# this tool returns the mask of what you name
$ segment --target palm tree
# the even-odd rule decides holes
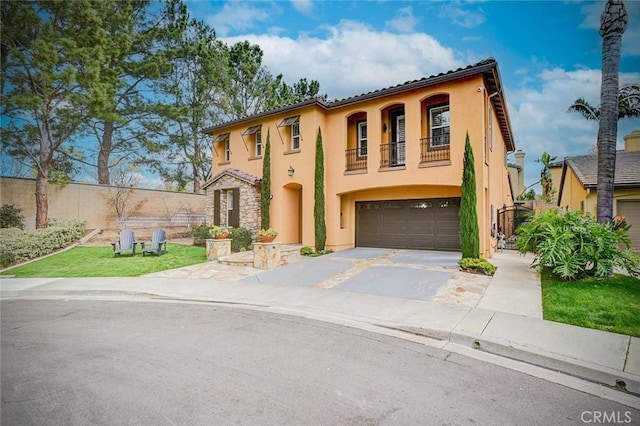
[[[640,117],[640,84],[634,83],[621,86],[618,92],[618,120],[625,118],[636,118]],[[588,120],[592,120],[599,121],[600,115],[600,107],[591,105],[583,98],[577,98],[569,108],[567,112],[575,112],[580,114]]]
[[[619,66],[622,35],[627,27],[628,16],[622,0],[608,0],[601,18],[600,34],[603,38],[602,59],[602,78],[598,136],[597,143],[598,162],[597,179],[597,210],[598,222],[607,223],[611,221],[613,210],[614,180],[615,169],[617,126],[619,110],[618,105],[619,73]]]

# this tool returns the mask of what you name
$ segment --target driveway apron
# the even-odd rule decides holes
[[[244,282],[307,286],[319,288],[333,288],[339,290],[422,300],[432,300],[457,270],[457,262],[460,258],[460,253],[450,252],[364,248],[354,248],[315,258],[309,258],[243,279]]]

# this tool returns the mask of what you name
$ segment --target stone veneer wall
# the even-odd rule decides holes
[[[239,222],[240,226],[255,232],[260,229],[260,196],[259,187],[230,175],[224,175],[213,184],[206,189],[207,199],[207,204],[208,224],[213,224],[214,214],[214,190],[221,190],[220,201],[220,218],[222,226],[227,224],[227,204],[226,191],[239,188],[240,199],[239,206],[240,204]]]

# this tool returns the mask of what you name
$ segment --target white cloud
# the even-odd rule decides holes
[[[463,5],[460,1],[444,2],[439,10],[438,17],[450,19],[453,24],[466,28],[472,28],[482,24],[486,21],[486,16],[483,9],[474,7],[472,10],[470,5]]]
[[[305,14],[309,14],[312,12],[313,8],[313,1],[311,0],[292,0],[291,2],[294,8],[300,13]]]
[[[249,30],[255,26],[256,22],[263,22],[272,18],[266,10],[245,3],[235,2],[225,3],[218,14],[206,17],[206,22],[214,28],[218,36],[226,36],[231,30],[242,31]]]
[[[419,22],[419,19],[414,16],[412,6],[408,6],[403,8],[398,9],[396,16],[392,19],[386,22],[386,28],[390,30],[405,33],[413,32],[416,26]]]
[[[536,87],[540,89],[523,88],[516,90],[507,90],[508,107],[517,148],[525,151],[525,181],[530,184],[538,180],[541,168],[540,164],[534,162],[545,152],[561,159],[568,156],[588,154],[595,145],[597,139],[598,123],[594,121],[588,121],[579,114],[566,112],[573,101],[581,96],[593,105],[599,105],[601,78],[600,70],[586,70],[568,71],[560,68],[546,69],[537,75],[528,77],[532,84],[528,87]],[[640,119],[625,119],[618,122],[618,149],[623,147],[623,137],[635,129],[640,129]],[[640,80],[640,73],[627,73],[620,76],[621,83]]]
[[[444,46],[431,36],[423,33],[403,34],[394,34],[387,32],[377,32],[369,26],[353,21],[342,21],[338,26],[329,28],[327,38],[300,36],[296,39],[267,34],[225,38],[224,42],[232,44],[245,39],[260,46],[264,53],[264,65],[274,74],[283,73],[285,80],[291,83],[303,78],[318,80],[321,84],[321,93],[327,93],[330,99],[348,97],[430,75],[454,69],[467,64],[453,49]],[[362,46],[375,46],[375,49],[363,49]]]

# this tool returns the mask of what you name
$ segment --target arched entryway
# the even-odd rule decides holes
[[[296,183],[292,183],[284,186],[284,199],[283,201],[284,205],[285,223],[279,240],[288,243],[302,243],[302,186]]]

